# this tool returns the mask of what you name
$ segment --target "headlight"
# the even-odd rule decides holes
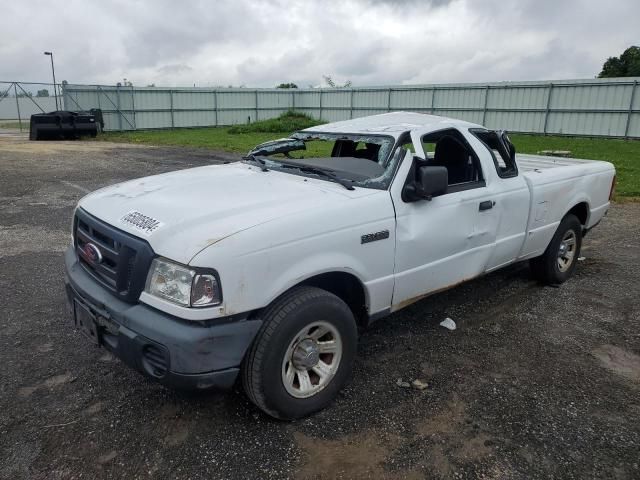
[[[156,258],[152,263],[147,279],[145,291],[150,294],[187,307],[206,307],[220,304],[222,299],[220,285],[216,275],[212,273],[203,272],[162,259]]]
[[[76,216],[78,207],[76,206],[74,209],[73,215],[71,218],[71,246],[75,247],[75,234],[77,218]]]

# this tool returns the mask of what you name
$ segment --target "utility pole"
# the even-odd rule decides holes
[[[44,55],[50,56],[51,62],[52,73],[53,79],[53,83],[54,97],[56,105],[56,110],[59,110],[58,103],[58,98],[56,84],[55,73],[53,56],[53,52],[46,51],[45,50]]]

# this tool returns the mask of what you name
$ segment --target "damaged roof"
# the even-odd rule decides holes
[[[396,137],[407,131],[428,129],[433,130],[437,130],[449,127],[465,127],[469,128],[478,127],[482,127],[480,125],[456,119],[440,116],[401,111],[369,116],[319,125],[302,130],[302,132],[345,133],[381,133],[390,134]]]

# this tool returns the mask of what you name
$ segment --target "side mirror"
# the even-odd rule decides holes
[[[434,196],[446,193],[448,185],[448,171],[446,167],[440,166],[424,166],[419,168],[419,178],[421,185],[422,193],[427,200],[430,200]]]
[[[430,200],[435,196],[446,193],[448,186],[448,171],[446,167],[440,166],[422,166],[417,169],[417,177],[416,181],[407,183],[403,192],[403,200],[410,202],[423,199]]]

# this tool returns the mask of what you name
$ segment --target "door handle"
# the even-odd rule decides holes
[[[491,209],[495,205],[495,201],[488,200],[486,201],[480,202],[479,207],[479,211],[483,211]]]

